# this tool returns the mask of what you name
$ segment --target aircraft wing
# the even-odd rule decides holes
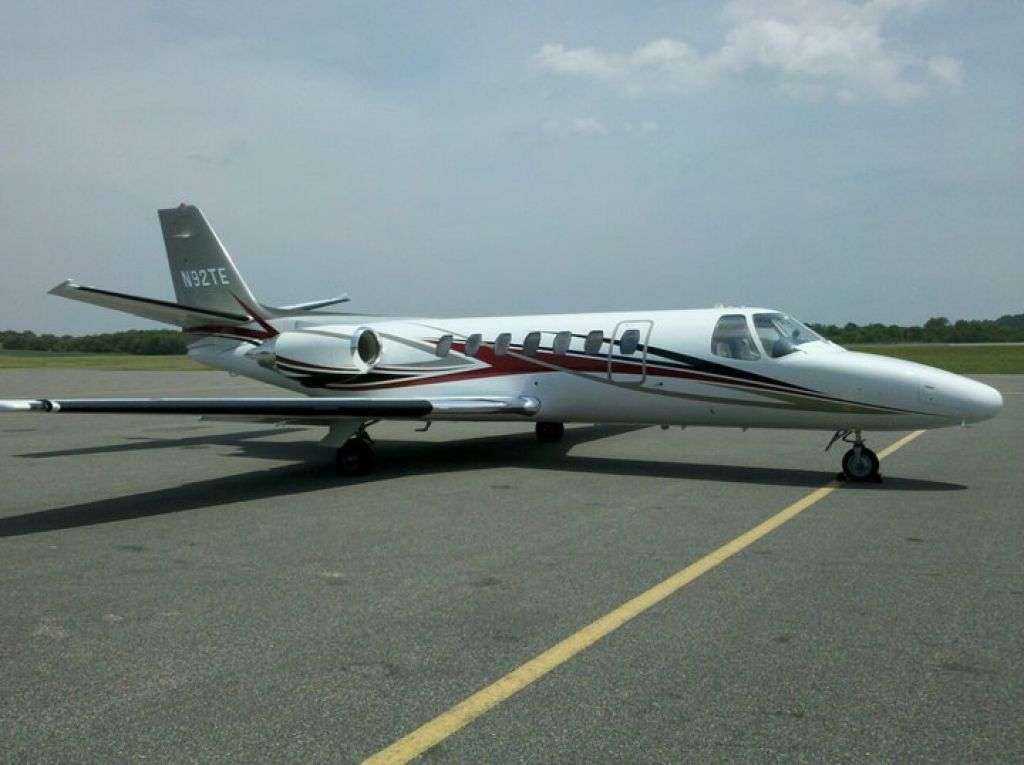
[[[341,418],[458,420],[499,419],[505,416],[531,416],[540,410],[540,401],[531,397],[373,398],[311,397],[307,398],[271,397],[265,398],[122,398],[0,400],[0,412],[106,413],[198,415],[260,421],[297,422],[305,424],[328,424],[332,420]]]

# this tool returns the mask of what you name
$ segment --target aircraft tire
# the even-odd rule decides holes
[[[555,422],[537,422],[535,428],[536,438],[542,443],[556,443],[562,440],[565,429],[563,423]]]
[[[374,454],[371,446],[363,438],[352,438],[336,451],[336,466],[339,473],[348,476],[364,476],[370,473],[374,459]]]
[[[861,446],[859,458],[855,449],[850,449],[844,456],[842,462],[843,475],[851,482],[866,482],[879,480],[879,460],[876,454],[869,449]]]

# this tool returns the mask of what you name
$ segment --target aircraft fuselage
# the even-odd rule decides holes
[[[562,422],[606,422],[841,430],[896,430],[939,427],[977,421],[992,416],[1003,403],[997,391],[974,380],[915,363],[851,351],[817,338],[776,359],[759,338],[752,343],[748,359],[714,354],[711,341],[721,318],[778,315],[769,309],[721,308],[693,310],[439,319],[413,319],[360,316],[311,316],[237,327],[205,328],[190,346],[190,354],[200,362],[307,395],[387,398],[402,395],[459,397],[499,396],[535,398],[541,405],[533,419]],[[356,343],[369,331],[374,339],[375,355],[364,360]]]

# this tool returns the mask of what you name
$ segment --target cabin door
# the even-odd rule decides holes
[[[645,383],[648,346],[653,328],[653,320],[631,320],[619,322],[614,329],[608,357],[608,379],[614,382],[640,385]]]

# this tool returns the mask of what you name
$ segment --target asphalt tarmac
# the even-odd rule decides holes
[[[537,444],[528,425],[439,424],[421,434],[408,422],[376,425],[377,472],[365,479],[340,479],[317,430],[195,421],[188,417],[30,414],[0,416],[0,762],[356,762],[374,755],[568,637],[834,480],[841,452],[823,453],[827,433],[577,426],[557,445]],[[451,723],[423,762],[1018,762],[1024,760],[1024,475],[1019,445],[1024,426],[1024,376],[984,378],[1004,393],[1005,409],[995,420],[975,426],[927,432],[884,459],[881,485],[844,485],[483,712],[458,729]],[[220,374],[8,369],[0,373],[0,397],[119,395],[268,395],[268,388]],[[906,434],[870,433],[869,444],[878,451]]]

